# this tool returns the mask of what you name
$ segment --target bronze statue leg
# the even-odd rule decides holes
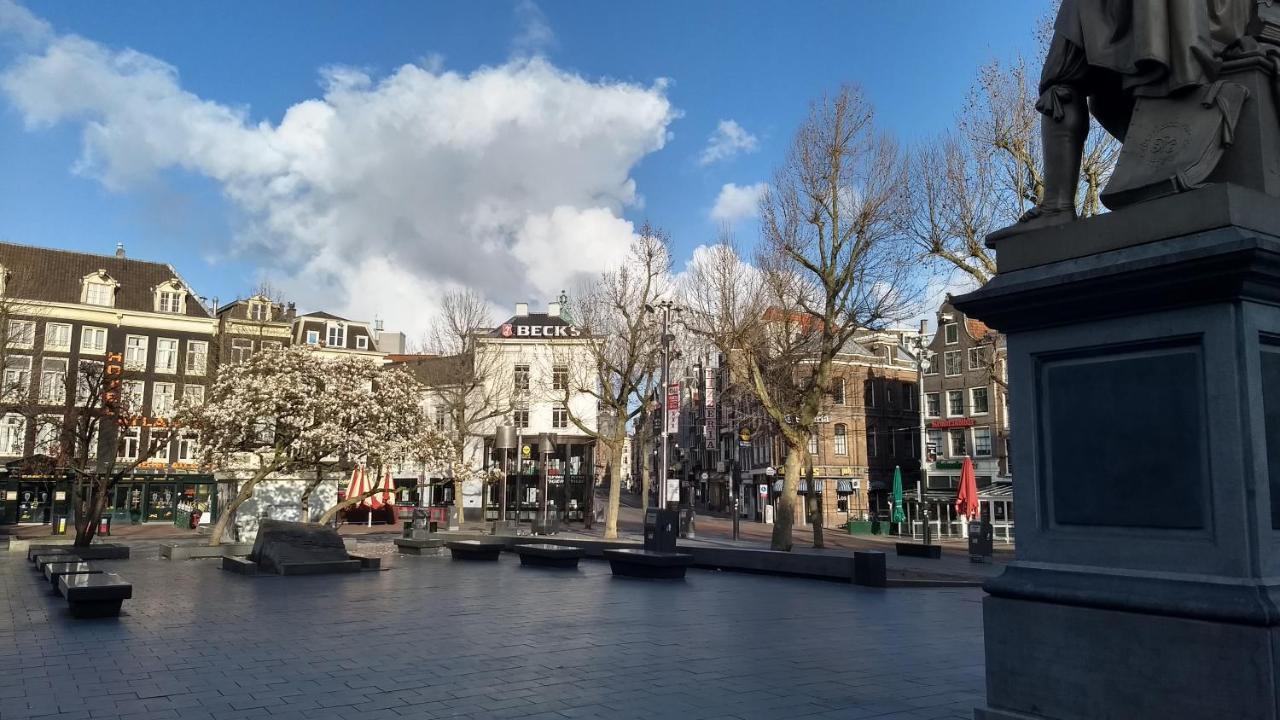
[[[1038,208],[1041,215],[1069,213],[1072,220],[1075,215],[1075,201],[1083,151],[1089,128],[1089,115],[1086,96],[1079,88],[1064,86],[1053,90],[1057,100],[1054,109],[1061,111],[1043,115],[1042,132],[1044,170],[1044,196]]]

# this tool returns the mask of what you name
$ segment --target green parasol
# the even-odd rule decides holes
[[[903,505],[903,492],[902,479],[900,467],[895,466],[893,479],[892,494],[893,511],[891,521],[895,523],[902,523],[906,521]]]

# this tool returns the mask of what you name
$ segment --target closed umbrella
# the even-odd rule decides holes
[[[374,510],[379,510],[392,503],[392,495],[394,491],[394,486],[389,469],[384,472],[381,483],[381,492],[376,493],[369,498],[369,506]]]
[[[903,505],[903,492],[902,479],[900,467],[895,466],[893,479],[892,492],[892,498],[893,508],[891,521],[895,523],[902,523],[906,521]]]
[[[357,498],[367,492],[368,488],[364,466],[357,465],[353,471],[352,479],[348,486],[346,493],[346,499]],[[368,504],[368,499],[366,498],[352,506],[352,508],[364,506]]]
[[[979,507],[975,473],[971,458],[966,456],[963,461],[956,505],[957,513],[965,517],[965,532],[967,536],[967,521],[979,516]]]

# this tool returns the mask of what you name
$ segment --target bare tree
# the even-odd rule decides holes
[[[440,357],[430,359],[421,368],[417,378],[426,385],[436,407],[448,419],[440,425],[455,454],[453,466],[464,471],[453,473],[453,495],[459,523],[461,519],[462,482],[475,471],[473,459],[467,457],[471,440],[483,434],[494,419],[508,415],[513,409],[512,388],[499,379],[505,368],[501,353],[485,351],[477,346],[477,339],[492,328],[493,324],[487,301],[476,291],[469,289],[447,292],[442,301],[440,311],[428,335],[427,348]]]
[[[609,492],[606,510],[604,538],[616,538],[621,489],[621,466],[617,460],[621,457],[630,421],[642,412],[644,388],[651,386],[655,369],[659,331],[646,311],[646,307],[666,296],[670,289],[671,258],[666,234],[646,222],[640,229],[627,257],[619,267],[608,271],[582,289],[575,301],[574,317],[584,333],[587,345],[586,362],[575,362],[570,351],[557,351],[556,364],[566,373],[565,380],[557,385],[553,370],[553,391],[563,403],[569,419],[578,429],[606,447],[613,461],[609,466]],[[598,411],[598,422],[592,423],[574,406],[573,397],[589,397],[592,410]]]
[[[749,382],[764,414],[771,420],[785,447],[783,489],[773,530],[772,548],[790,551],[799,480],[815,420],[832,383],[834,359],[858,331],[879,328],[910,315],[919,292],[917,273],[909,243],[900,233],[905,177],[896,144],[875,131],[872,108],[857,88],[848,86],[814,103],[761,202],[762,240],[756,263],[760,283],[750,295],[740,297],[745,281],[742,275],[732,276],[735,259],[729,257],[718,271],[713,301],[697,320],[700,332],[719,338],[732,374]],[[821,515],[812,509],[815,546],[822,544]],[[722,245],[721,253],[732,256],[732,249]]]

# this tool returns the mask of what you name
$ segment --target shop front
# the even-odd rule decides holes
[[[136,474],[122,479],[114,488],[104,514],[109,515],[115,524],[176,523],[179,511],[189,517],[199,514],[198,524],[209,524],[217,518],[219,500],[218,485],[211,474]]]
[[[50,524],[54,515],[67,515],[70,509],[70,493],[72,482],[67,475],[10,472],[0,480],[0,525],[27,524]]]
[[[533,522],[538,513],[542,473],[546,473],[547,511],[564,522],[583,522],[593,506],[594,478],[591,472],[594,467],[593,455],[594,445],[582,438],[560,437],[544,464],[535,460],[536,436],[522,437],[518,457],[508,457],[509,473],[506,479],[505,510],[501,507],[503,495],[499,482],[485,483],[483,491],[484,520],[493,522],[501,517],[511,521]],[[495,453],[490,438],[485,448],[499,468],[503,459],[500,452]]]

